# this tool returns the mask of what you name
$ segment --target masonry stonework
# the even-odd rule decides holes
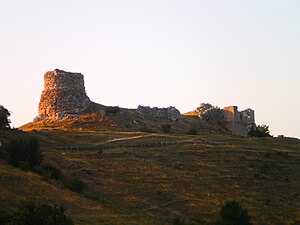
[[[248,135],[252,128],[255,128],[255,124],[254,111],[251,109],[247,109],[243,111],[238,111],[238,107],[236,106],[230,106],[224,108],[224,115],[226,123],[226,128],[232,132],[234,134],[242,136],[248,136]]]
[[[61,70],[55,69],[57,70],[46,72],[44,76],[44,89],[42,93],[39,105],[38,115],[35,119],[35,121],[41,120],[47,118],[55,119],[59,119],[67,117],[74,117],[81,114],[85,110],[88,108],[91,102],[86,94],[84,84],[84,79],[82,73],[74,73],[68,72]]]
[[[201,119],[209,122],[213,122],[224,125],[226,128],[234,134],[241,136],[248,136],[249,132],[256,126],[255,123],[254,110],[248,109],[242,111],[238,111],[238,106],[231,106],[220,109],[219,108],[206,103],[201,103],[199,107],[194,111]]]

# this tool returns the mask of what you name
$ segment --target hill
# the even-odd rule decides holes
[[[72,176],[79,177],[86,185],[86,189],[81,193],[75,193],[65,188],[60,181],[45,180],[39,175],[12,167],[4,161],[0,160],[0,207],[10,209],[16,206],[20,201],[28,198],[40,202],[46,201],[64,206],[68,215],[72,217],[77,224],[172,224],[173,218],[180,218],[190,223],[199,224],[210,224],[218,218],[218,212],[224,201],[231,199],[238,200],[249,212],[253,219],[254,224],[289,224],[300,219],[300,143],[299,139],[283,138],[246,138],[223,134],[204,134],[196,135],[131,132],[60,130],[51,129],[28,132],[14,131],[1,132],[0,139],[1,143],[5,143],[10,137],[35,137],[40,141],[44,154],[45,162],[50,163],[61,170],[65,176]]]

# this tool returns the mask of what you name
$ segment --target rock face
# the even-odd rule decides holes
[[[35,121],[47,118],[56,119],[60,119],[66,117],[74,117],[81,114],[85,110],[90,106],[91,102],[86,94],[84,84],[84,79],[82,73],[74,73],[68,72],[61,70],[55,69],[54,71],[50,71],[45,73],[44,78],[44,90],[42,93],[39,105],[38,115],[35,119]]]
[[[155,107],[151,108],[147,106],[138,106],[137,110],[136,110],[138,114],[144,117],[152,118],[153,119],[157,118],[168,119],[175,121],[179,120],[181,119],[181,115],[179,110],[174,107],[171,106],[166,108],[161,108]]]

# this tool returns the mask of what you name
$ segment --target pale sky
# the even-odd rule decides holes
[[[38,105],[43,86],[43,76],[45,72],[57,68],[73,72],[81,72],[85,78],[86,91],[91,100],[101,104],[132,108],[142,105],[165,107],[172,105],[179,109],[182,113],[193,110],[202,102],[222,107],[236,105],[241,109],[251,108],[255,110],[256,124],[268,124],[273,135],[283,134],[287,136],[300,137],[300,103],[300,0],[294,0],[139,0],[17,0],[0,0],[0,62],[1,74],[0,103],[12,112],[11,120],[15,128],[30,121],[37,115]]]

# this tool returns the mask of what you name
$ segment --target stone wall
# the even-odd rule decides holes
[[[38,114],[35,120],[38,120],[46,118],[59,119],[66,117],[74,117],[80,114],[90,106],[91,102],[86,94],[84,84],[84,79],[82,73],[75,73],[67,72],[60,70],[56,69],[56,70],[47,72],[44,76],[44,89],[42,93],[39,105]]]
[[[238,107],[236,106],[231,106],[223,108],[224,112],[226,124],[226,128],[232,132],[234,134],[242,136],[247,136],[251,129],[255,127],[255,123],[254,112],[252,109],[247,109],[243,111],[238,111]]]
[[[205,121],[212,122],[226,127],[230,131],[234,134],[241,136],[247,136],[250,130],[255,127],[255,123],[254,112],[252,109],[247,109],[243,111],[238,111],[238,106],[231,106],[220,109],[207,103],[201,103],[199,107],[195,111],[199,118]]]
[[[137,110],[136,110],[139,115],[152,119],[158,118],[169,119],[175,121],[181,119],[181,115],[179,110],[174,107],[171,106],[166,108],[161,108],[155,107],[151,108],[148,106],[138,106]]]

